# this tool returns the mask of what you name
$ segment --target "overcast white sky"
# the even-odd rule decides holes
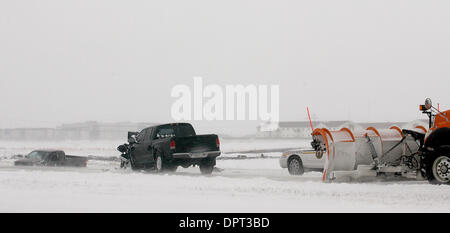
[[[0,127],[51,127],[61,123],[91,120],[110,122],[122,121],[171,122],[170,108],[174,100],[170,95],[171,88],[178,84],[193,85],[192,76],[202,76],[206,84],[280,84],[280,120],[305,120],[307,104],[316,118],[324,120],[383,121],[407,121],[425,117],[418,112],[418,105],[427,97],[441,103],[441,108],[450,107],[450,1],[380,1],[306,1],[292,0],[256,1],[235,0],[219,1],[201,0],[128,1],[105,0],[71,0],[63,1],[1,0],[0,5]],[[238,133],[232,126],[252,131],[258,122],[198,122],[202,126],[224,127]]]

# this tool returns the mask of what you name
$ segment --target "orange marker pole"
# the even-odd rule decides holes
[[[312,131],[314,131],[314,130],[311,119],[309,109],[307,106],[307,111],[310,124]]]

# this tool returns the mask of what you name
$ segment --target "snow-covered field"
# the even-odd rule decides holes
[[[8,158],[13,155],[20,154],[24,155],[36,149],[59,149],[63,150],[68,154],[86,156],[91,155],[108,157],[113,156],[118,156],[121,154],[115,149],[121,144],[125,143],[125,141],[56,141],[52,142],[40,141],[28,141],[24,142],[10,141],[0,141],[0,158]],[[228,153],[261,149],[288,148],[304,147],[309,146],[310,140],[308,139],[286,139],[282,140],[278,139],[248,139],[244,140],[230,139],[221,139],[221,151]]]
[[[286,170],[280,168],[277,158],[233,160],[217,160],[218,169],[210,176],[200,175],[198,168],[178,169],[177,173],[167,174],[142,173],[118,169],[118,163],[113,161],[104,161],[90,160],[87,168],[68,168],[12,167],[13,160],[4,154],[0,154],[0,198],[0,212],[450,212],[450,186],[436,186],[420,181],[358,183],[340,183],[326,184],[321,182],[321,172],[311,172],[299,177],[290,176]],[[105,143],[96,149],[94,143],[86,146],[79,144],[73,146],[75,154],[86,151],[93,155],[110,155]],[[235,143],[253,149],[263,146],[268,148],[278,146],[291,147],[280,142],[275,145],[265,141]],[[16,147],[2,145],[2,151],[9,151],[13,154],[23,149],[18,143]],[[37,143],[22,150],[32,150]],[[222,142],[223,148],[228,147]]]

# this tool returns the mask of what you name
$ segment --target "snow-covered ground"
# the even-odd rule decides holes
[[[301,177],[291,177],[283,170],[272,167],[268,162],[275,164],[274,158],[256,162],[247,160],[219,161],[218,166],[225,169],[208,177],[200,175],[196,169],[180,169],[177,173],[160,175],[117,170],[104,171],[96,170],[47,170],[43,169],[33,170],[0,170],[0,211],[5,212],[147,212],[323,212],[350,212],[354,211],[371,212],[450,212],[450,186],[438,186],[430,185],[424,182],[350,184],[325,184],[320,181],[320,173],[308,173]],[[232,162],[251,166],[260,165],[263,169],[233,169]]]
[[[0,158],[8,158],[13,155],[20,154],[24,155],[36,149],[59,149],[63,150],[68,154],[86,156],[91,155],[107,157],[114,156],[118,156],[121,154],[116,149],[118,145],[125,143],[125,141],[55,141],[51,142],[45,141],[27,141],[23,142],[13,141],[0,141]],[[221,139],[221,151],[232,154],[234,152],[265,149],[285,148],[308,147],[311,140],[307,139],[254,139]]]
[[[118,169],[119,163],[112,161],[90,160],[87,168],[32,167],[14,167],[12,159],[4,156],[0,161],[0,212],[450,212],[450,186],[435,186],[422,181],[354,183],[337,183],[327,184],[321,182],[321,172],[311,172],[299,177],[290,176],[286,169],[280,169],[277,158],[233,160],[217,160],[218,169],[210,176],[202,176],[197,168],[178,169],[177,173],[167,174],[142,173]],[[96,149],[90,144],[85,147],[81,144],[76,146],[78,152],[92,150],[93,155],[101,154],[106,147]],[[5,150],[17,152],[17,148],[5,148]],[[256,142],[270,147],[267,142]],[[262,145],[248,145],[247,147],[258,147]]]

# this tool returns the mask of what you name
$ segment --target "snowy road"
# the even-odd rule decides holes
[[[158,174],[134,172],[117,169],[118,164],[114,162],[98,161],[90,161],[88,168],[14,168],[11,160],[2,160],[0,164],[0,212],[7,212],[355,212],[450,212],[450,186],[440,186],[430,185],[426,182],[408,181],[399,183],[389,182],[338,184],[325,184],[320,181],[321,173],[312,172],[300,177],[289,176],[286,170],[279,168],[277,159],[254,159],[250,160],[219,160],[216,166],[224,170],[209,176],[201,176],[197,168],[180,169],[174,174]]]

